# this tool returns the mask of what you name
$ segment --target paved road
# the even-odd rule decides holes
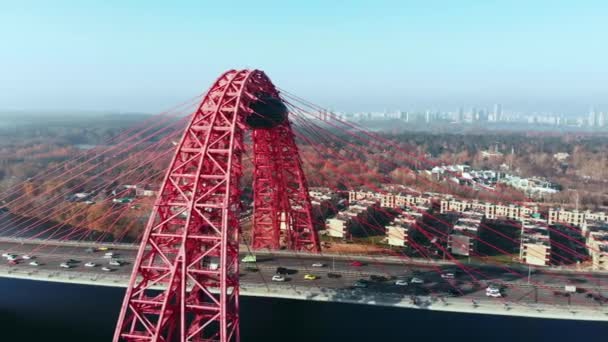
[[[484,292],[489,282],[504,286],[504,297],[493,299],[506,305],[521,305],[533,303],[553,305],[594,306],[601,308],[608,303],[591,297],[598,294],[608,298],[608,275],[604,274],[540,271],[532,272],[529,285],[526,273],[490,266],[472,266],[463,271],[456,266],[428,266],[388,263],[379,261],[368,262],[359,267],[351,265],[352,260],[345,260],[328,256],[301,256],[263,255],[259,254],[257,264],[241,264],[241,283],[246,284],[269,284],[285,286],[310,287],[349,291],[367,291],[379,294],[409,296],[432,295],[436,297],[453,296],[473,301],[488,300]],[[105,252],[87,252],[85,247],[65,246],[52,246],[36,244],[20,244],[0,242],[0,253],[13,253],[21,257],[26,254],[33,255],[40,266],[28,266],[29,260],[21,260],[17,266],[9,266],[17,270],[38,270],[86,273],[93,275],[104,273],[100,268],[108,265],[109,260],[103,257]],[[130,273],[136,250],[130,249],[112,249],[117,258],[125,262],[125,266],[111,266],[113,276],[123,276],[125,280]],[[388,280],[371,282],[366,289],[354,289],[353,284],[360,279],[369,279],[370,275],[385,276]],[[278,266],[290,269],[291,274],[287,276],[287,281],[281,284],[270,281]],[[573,284],[585,291],[568,297],[555,295],[556,290],[562,292],[565,284]],[[403,277],[408,280],[416,277],[424,280],[424,284],[410,284],[406,286],[396,286],[394,278]],[[72,269],[59,268],[59,264],[69,259],[79,260]],[[455,272],[455,278],[450,280],[442,279],[440,273]],[[318,276],[318,280],[305,280],[304,275],[308,273]],[[339,274],[339,278],[328,278],[328,272]],[[84,267],[87,262],[95,262],[97,267]],[[312,263],[322,263],[325,267],[313,267]],[[251,266],[255,267],[258,271],[248,271]],[[0,262],[7,263],[4,258]]]

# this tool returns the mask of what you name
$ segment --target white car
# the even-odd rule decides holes
[[[102,267],[101,270],[107,272],[113,271],[112,270],[112,269],[107,267]]]
[[[86,267],[95,267],[98,265],[92,262],[88,262],[83,265]]]
[[[420,278],[414,277],[413,277],[410,282],[410,283],[419,284],[423,284],[424,282],[424,280]]]
[[[395,281],[395,285],[400,286],[407,286],[408,284],[407,280],[405,279],[398,279]]]
[[[454,273],[442,273],[441,276],[441,278],[446,279],[454,279],[455,277]]]
[[[495,298],[502,297],[501,290],[499,287],[494,286],[490,285],[486,290],[486,296]]]
[[[69,263],[63,262],[65,263],[61,263],[60,266],[62,268],[68,268],[68,269],[72,267]]]
[[[117,260],[111,260],[109,263],[109,265],[114,266],[121,266],[121,262]]]
[[[36,257],[29,255],[24,255],[21,257],[25,260],[28,260],[33,259]]]
[[[285,281],[285,277],[281,275],[275,274],[274,276],[273,274],[272,281],[279,282],[283,282]]]
[[[313,262],[312,267],[325,267],[325,264],[321,263],[314,263]]]
[[[36,261],[32,261],[28,264],[31,266],[39,266],[40,264]]]
[[[10,255],[12,254],[6,252],[2,254],[2,257],[6,258]]]
[[[17,259],[17,256],[15,255],[9,255],[8,257],[7,255],[7,260],[9,261],[13,261]]]

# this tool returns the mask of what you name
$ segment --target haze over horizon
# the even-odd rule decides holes
[[[316,0],[287,5],[278,1],[233,1],[230,5],[204,1],[183,1],[180,5],[135,1],[129,2],[109,1],[86,5],[76,1],[61,0],[56,2],[30,1],[4,4],[0,16],[0,38],[4,47],[1,55],[0,110],[156,112],[170,107],[206,90],[220,73],[231,68],[256,68],[264,70],[279,87],[326,107],[339,111],[421,110],[427,109],[454,110],[460,107],[490,107],[500,102],[506,110],[529,111],[553,111],[567,114],[584,113],[591,107],[608,112],[608,66],[605,61],[608,51],[604,42],[608,32],[608,4],[602,1],[495,1],[362,1],[349,5]],[[229,12],[232,20],[225,20]]]

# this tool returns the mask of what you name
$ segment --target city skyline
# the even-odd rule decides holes
[[[86,5],[72,1],[58,1],[52,5],[36,0],[26,9],[20,4],[5,4],[0,17],[0,33],[6,53],[1,56],[4,82],[0,83],[0,110],[84,110],[157,112],[171,104],[203,92],[219,70],[243,67],[264,69],[287,90],[327,107],[342,111],[375,110],[386,108],[456,108],[468,103],[481,107],[499,103],[518,111],[587,112],[589,107],[608,108],[605,82],[608,70],[603,58],[608,51],[602,42],[608,30],[605,20],[608,6],[599,0],[573,4],[563,1],[502,1],[490,3],[472,0],[458,3],[410,1],[359,2],[349,7],[317,1],[289,8],[275,1],[259,3],[235,2],[230,5],[202,2],[183,2],[178,6],[133,2],[129,4],[93,3]],[[232,13],[228,19],[209,13]]]

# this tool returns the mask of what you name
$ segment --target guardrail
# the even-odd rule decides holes
[[[459,297],[419,296],[382,292],[375,292],[368,289],[345,289],[322,288],[314,285],[308,286],[269,283],[265,284],[249,283],[241,281],[240,290],[241,295],[292,299],[390,306],[446,311],[518,316],[589,320],[608,321],[608,307],[602,307],[571,305],[553,305],[534,303],[511,303],[489,299],[475,299]],[[73,271],[57,271],[0,267],[0,276],[12,278],[102,286],[127,287],[129,275],[107,273],[102,274]]]

